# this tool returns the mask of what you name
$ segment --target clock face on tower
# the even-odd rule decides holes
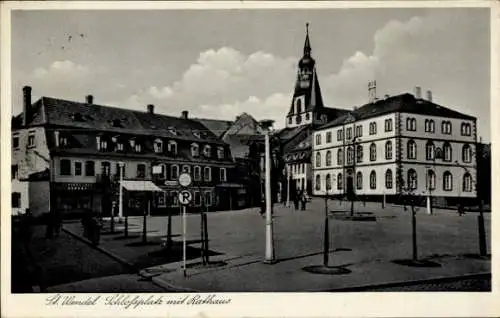
[[[299,77],[299,84],[301,88],[308,88],[310,84],[310,74],[307,72],[302,72]]]

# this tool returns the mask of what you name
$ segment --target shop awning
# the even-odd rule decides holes
[[[122,180],[122,185],[126,190],[131,191],[141,191],[158,192],[162,192],[162,189],[155,185],[152,181],[132,180]]]
[[[216,187],[220,187],[233,188],[242,188],[246,187],[242,184],[234,183],[219,183],[221,184],[217,184]]]

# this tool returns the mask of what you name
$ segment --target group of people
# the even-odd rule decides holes
[[[299,210],[299,204],[302,211],[306,209],[306,205],[309,199],[307,193],[304,189],[299,189],[301,190],[297,190],[292,197],[294,204],[294,206],[295,210]]]

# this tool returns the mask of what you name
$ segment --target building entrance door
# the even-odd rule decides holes
[[[354,185],[353,178],[352,176],[348,176],[346,180],[346,190],[347,196],[349,199],[353,198],[354,194]]]

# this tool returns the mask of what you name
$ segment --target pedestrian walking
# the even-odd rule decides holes
[[[458,205],[457,203],[457,208],[458,214],[459,216],[463,216],[465,213],[464,214],[464,209],[462,205],[459,203]]]
[[[306,210],[307,197],[307,193],[303,190],[302,189],[301,197],[301,201],[302,207],[301,205],[301,210],[304,211]]]
[[[260,212],[261,216],[264,216],[266,208],[265,204],[265,200],[263,199],[262,198],[260,208]]]
[[[299,203],[301,192],[299,191],[295,191],[294,196],[293,194],[293,198],[294,206],[295,210],[299,210]]]

